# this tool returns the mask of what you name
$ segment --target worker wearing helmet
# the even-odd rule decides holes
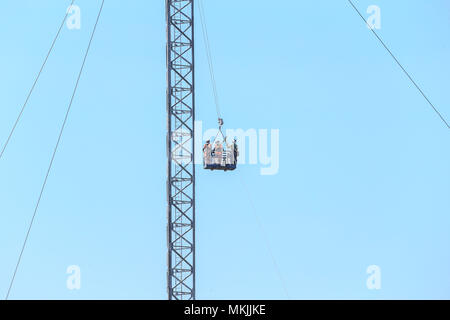
[[[211,152],[212,147],[210,141],[211,140],[207,140],[204,146],[203,147],[203,154],[204,164],[206,165],[210,165],[211,163]]]
[[[230,144],[226,143],[226,150],[224,151],[225,153],[226,162],[225,163],[227,167],[232,164],[234,163],[233,154],[233,144]]]
[[[215,164],[220,165],[221,165],[222,161],[223,153],[223,144],[218,141],[216,141],[214,151],[214,159]]]
[[[233,150],[232,150],[234,158],[234,162],[235,166],[237,164],[237,160],[239,155],[239,152],[236,138],[234,138],[233,143]]]

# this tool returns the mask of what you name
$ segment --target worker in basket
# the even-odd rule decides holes
[[[226,165],[227,169],[234,169],[236,168],[238,153],[238,151],[237,142],[235,138],[232,143],[228,145],[227,143],[226,160]]]
[[[207,140],[204,146],[203,147],[203,153],[204,165],[210,165],[211,163],[211,158],[212,148],[210,140]]]
[[[220,166],[222,165],[223,153],[223,146],[221,142],[216,140],[214,150],[213,149],[214,158],[214,164]]]
[[[231,154],[232,152],[233,158],[233,162],[234,166],[236,166],[239,154],[239,152],[236,138],[233,139],[232,149],[230,149]]]

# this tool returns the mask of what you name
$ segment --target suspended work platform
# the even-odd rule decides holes
[[[203,148],[203,159],[204,169],[214,170],[231,171],[236,169],[238,154],[239,156],[238,148],[235,141],[225,149],[222,144],[217,140],[213,148],[210,142],[211,141],[207,141]],[[226,145],[226,139],[225,142]]]

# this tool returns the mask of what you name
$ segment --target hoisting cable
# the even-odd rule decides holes
[[[249,191],[245,183],[243,178],[239,175],[239,179],[243,187],[244,191],[247,196],[250,205],[257,225],[260,230],[262,236],[266,246],[268,252],[271,258],[273,265],[278,277],[281,284],[284,292],[287,298],[290,299],[290,296],[288,292],[286,284],[274,255],[270,245],[270,242],[267,236],[260,219],[257,213],[257,210]]]
[[[219,135],[219,133],[222,137],[223,141],[226,141],[226,137],[223,133],[222,128],[224,123],[223,119],[221,115],[219,100],[217,87],[212,56],[209,38],[204,8],[203,0],[199,0],[199,9],[201,21],[203,38],[205,45],[206,52],[209,69],[210,76],[214,97],[219,128],[218,133],[214,139],[213,144]]]
[[[76,82],[69,104],[66,113],[63,123],[60,129],[59,135],[48,168],[37,202],[35,206],[34,212],[26,234],[16,266],[13,274],[5,300],[9,299],[10,292],[13,285],[18,268],[20,264],[21,260],[32,226],[35,219],[44,190],[58,149],[68,118],[78,87],[80,80],[90,49],[97,27],[103,8],[105,0],[102,0],[101,6],[99,10],[95,24],[92,31],[88,46],[85,53],[83,60]]]
[[[27,97],[11,130],[6,141],[3,146],[0,152],[0,159],[1,159],[9,143],[18,124],[26,107],[31,96],[42,73],[54,47],[61,32],[66,20],[70,10],[67,10],[63,20],[62,21],[55,37],[54,38],[52,43],[37,75],[31,88],[28,93]],[[75,0],[72,0],[69,8],[73,6]]]
[[[213,64],[212,57],[208,32],[205,15],[204,10],[203,0],[199,0],[199,9],[201,21],[203,38],[204,40],[209,68],[209,70],[214,97],[216,108],[217,115],[219,119],[219,123],[222,118],[220,109],[218,93],[215,76]]]
[[[387,46],[375,30],[370,25],[366,20],[364,17],[351,0],[348,0],[348,1],[369,28],[382,45],[387,51],[402,70],[406,75],[412,83],[425,99],[432,108],[434,111],[444,123],[447,127],[449,129],[450,129],[450,125],[447,121],[439,111],[433,104],[425,94],[423,91],[410,75],[395,56],[392,52]]]
[[[226,137],[223,135],[222,128],[224,123],[221,116],[217,89],[215,77],[210,46],[206,22],[204,11],[203,0],[199,0],[199,9],[201,20],[203,35],[203,37],[205,44],[208,62],[210,74],[213,90],[215,101],[219,127],[219,131],[215,139],[217,139],[219,132],[222,136],[226,141]],[[265,243],[269,254],[272,260],[275,270],[282,285],[285,294],[289,299],[289,296],[285,282],[277,263],[274,255],[270,246],[270,243],[264,231],[264,229],[258,216],[257,211],[249,192],[242,178],[239,177],[252,209],[255,219],[260,230]]]

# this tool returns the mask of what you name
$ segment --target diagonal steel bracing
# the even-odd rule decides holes
[[[167,275],[169,300],[178,300],[195,299],[195,179],[194,154],[194,124],[195,118],[194,77],[194,0],[166,0],[167,40],[167,122],[168,129],[167,140],[168,172],[167,188],[168,244],[168,271]]]

